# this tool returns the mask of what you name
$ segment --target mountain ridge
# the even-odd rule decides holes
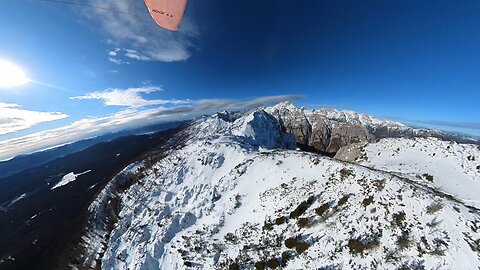
[[[196,121],[177,135],[177,141],[157,159],[151,162],[139,159],[121,174],[135,176],[137,180],[122,188],[113,191],[117,207],[114,224],[89,230],[82,243],[91,259],[72,264],[77,267],[97,267],[108,269],[263,269],[269,268],[294,269],[448,269],[452,268],[477,269],[480,265],[480,219],[478,209],[432,184],[428,173],[420,179],[383,168],[372,158],[372,164],[362,164],[364,154],[347,161],[297,149],[302,143],[311,144],[309,130],[325,130],[326,134],[316,134],[319,143],[337,133],[337,150],[356,145],[374,145],[386,138],[370,138],[370,132],[366,125],[381,126],[385,123],[361,116],[363,122],[355,123],[358,115],[340,116],[336,113],[323,119],[314,113],[300,113],[288,104],[257,109],[238,114],[223,112]],[[454,155],[466,151],[478,161],[480,149],[474,146],[457,149],[458,142],[451,142]],[[430,143],[422,132],[418,137],[403,137],[405,141],[415,140]],[[97,215],[92,224],[100,224],[109,217]],[[413,132],[410,128],[389,122],[388,126]],[[475,187],[480,187],[476,174],[472,174]],[[90,214],[98,213],[98,209],[91,205]],[[336,122],[331,126],[322,124],[329,121]],[[372,149],[365,155],[369,157],[375,153]],[[349,120],[344,128],[341,119]]]

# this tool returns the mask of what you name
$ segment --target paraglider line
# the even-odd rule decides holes
[[[132,15],[130,13],[116,9],[114,9],[103,7],[97,6],[81,3],[69,1],[55,0],[36,0],[39,1],[44,2],[48,2],[60,4],[73,5],[88,8],[98,9],[111,11],[115,11],[115,12],[127,14]]]

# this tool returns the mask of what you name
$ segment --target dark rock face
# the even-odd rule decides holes
[[[284,128],[286,132],[293,134],[298,144],[309,145],[310,139],[312,132],[312,127],[310,123],[306,117],[300,112],[296,110],[275,110],[272,115],[277,118],[280,123]]]
[[[292,106],[277,106],[272,110],[272,114],[281,124],[286,132],[293,134],[300,147],[313,148],[321,152],[330,153],[335,153],[342,147],[353,143],[364,142],[368,142],[374,140],[375,136],[369,132],[368,128],[356,122],[345,122],[329,119],[320,112],[307,111],[303,109],[298,109]]]
[[[330,145],[330,139],[329,139],[332,133],[332,129],[327,125],[323,118],[317,115],[312,116],[312,123],[311,125],[312,129],[311,134],[309,137],[308,144],[313,147],[319,150],[327,152],[328,145]]]
[[[330,143],[327,149],[327,152],[333,153],[338,151],[341,147],[355,143],[364,142],[369,142],[374,140],[375,136],[368,131],[365,127],[357,124],[349,123],[339,123],[334,125],[332,129],[332,134],[330,138]]]

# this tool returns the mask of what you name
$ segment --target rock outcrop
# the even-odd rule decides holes
[[[475,143],[474,139],[449,134],[436,130],[420,129],[412,128],[397,122],[380,120],[364,114],[359,114],[352,111],[340,110],[323,108],[318,110],[308,110],[304,108],[296,108],[291,102],[285,102],[277,105],[266,110],[279,121],[285,131],[293,135],[298,145],[302,150],[306,150],[320,152],[332,156],[343,147],[358,143],[363,143],[374,142],[381,138],[418,137],[433,137],[465,143]]]

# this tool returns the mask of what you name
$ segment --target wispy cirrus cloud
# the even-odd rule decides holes
[[[99,7],[90,12],[85,14],[89,19],[98,23],[108,39],[116,48],[108,52],[108,60],[117,64],[123,64],[127,63],[126,59],[132,59],[140,61],[155,61],[168,62],[183,61],[187,59],[191,56],[191,50],[195,48],[200,35],[198,29],[193,22],[191,14],[187,14],[184,19],[178,32],[173,32],[160,28],[151,18],[143,1],[121,0],[89,0],[89,5]]]
[[[283,95],[279,96],[269,96],[244,100],[224,99],[208,99],[193,101],[191,105],[185,105],[175,106],[171,108],[157,108],[144,110],[132,109],[128,109],[109,116],[97,118],[89,118],[77,121],[67,126],[12,139],[0,141],[0,160],[4,160],[19,155],[33,152],[59,145],[97,136],[111,132],[165,122],[190,119],[224,110],[238,110],[290,100],[296,100],[304,97],[296,95]]]
[[[160,91],[164,91],[160,87],[156,86],[148,86],[146,87],[131,88],[125,89],[113,88],[101,91],[92,92],[82,96],[72,97],[69,99],[86,100],[90,99],[97,100],[102,100],[106,106],[121,106],[134,108],[138,108],[147,106],[160,105],[171,105],[190,104],[193,102],[190,100],[166,100],[162,99],[148,100],[142,97],[141,94],[148,94]]]
[[[0,135],[3,135],[27,129],[41,123],[46,122],[63,119],[68,117],[69,115],[58,112],[44,112],[34,111],[22,109],[20,105],[11,103],[4,103],[0,102]]]

